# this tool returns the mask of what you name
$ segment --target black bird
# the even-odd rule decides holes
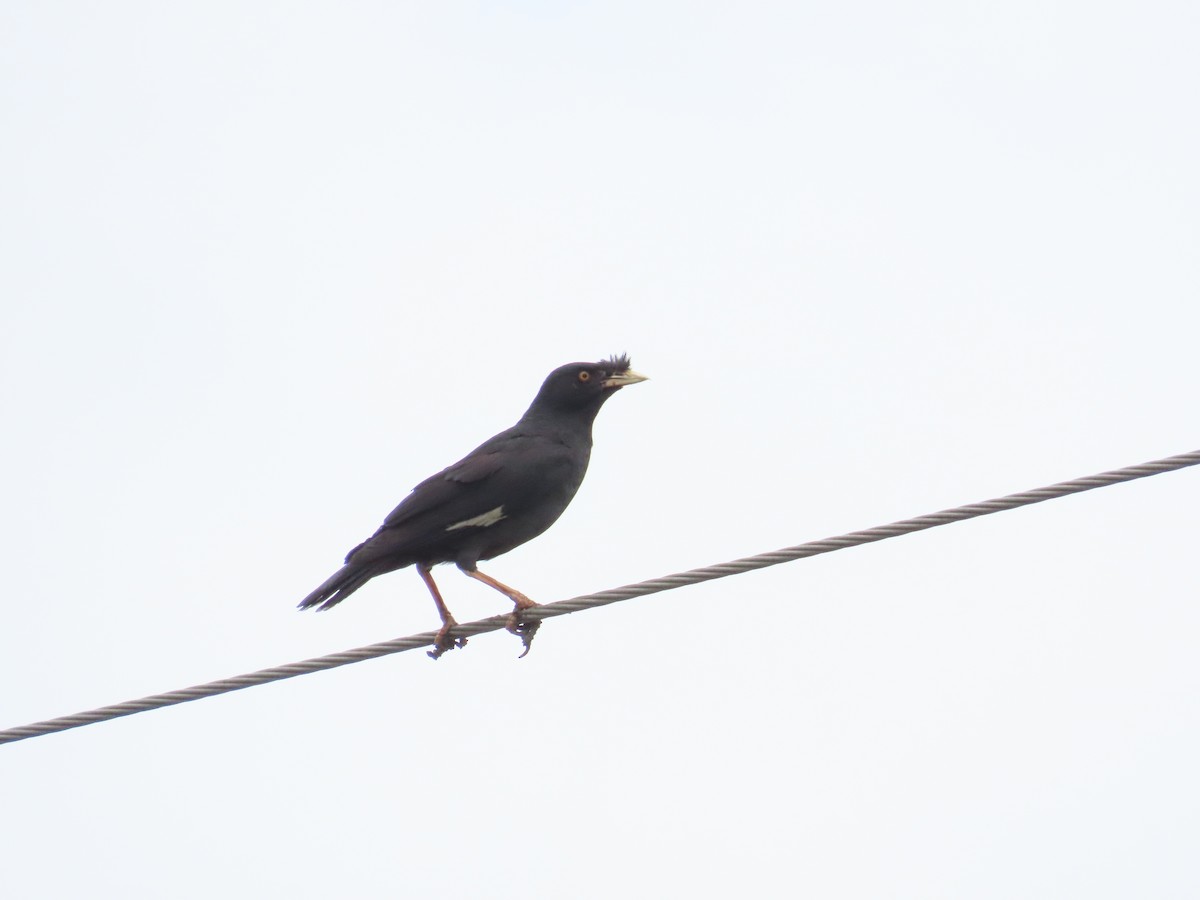
[[[508,627],[525,639],[527,652],[533,629],[521,627],[520,611],[538,605],[525,595],[479,571],[476,563],[501,555],[541,534],[561,516],[582,483],[590,459],[593,421],[606,400],[624,386],[647,380],[630,368],[630,359],[624,355],[595,363],[573,363],[559,367],[547,377],[529,408],[515,425],[489,439],[459,461],[417,485],[389,515],[375,534],[349,552],[342,568],[300,602],[299,607],[326,610],[343,600],[375,576],[414,565],[432,595],[442,622],[431,656],[436,659],[452,647],[465,645],[465,638],[455,642],[448,632],[457,623],[445,605],[430,570],[436,564],[454,562],[461,571],[505,594],[516,604]]]

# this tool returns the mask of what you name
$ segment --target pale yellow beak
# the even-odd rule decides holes
[[[613,375],[605,379],[602,383],[605,388],[620,387],[641,382],[648,380],[648,377],[640,374],[632,370],[628,370],[623,373]]]

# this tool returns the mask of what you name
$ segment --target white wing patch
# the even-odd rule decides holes
[[[503,505],[474,517],[448,526],[445,530],[451,531],[467,527],[475,527],[486,528],[507,517],[503,514]]]

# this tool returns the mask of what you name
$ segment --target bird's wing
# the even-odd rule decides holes
[[[417,485],[412,491],[385,519],[382,528],[392,528],[425,513],[444,507],[451,516],[458,515],[461,510],[449,508],[459,506],[456,502],[464,495],[463,486],[479,483],[500,471],[520,453],[522,435],[509,431],[497,435],[478,447],[462,459]]]
[[[501,449],[485,454],[473,454],[449,467],[437,476],[453,482],[466,484],[479,481],[495,473],[505,465],[505,455]]]
[[[412,491],[384,520],[382,529],[393,528],[416,517],[442,507],[449,507],[454,501],[462,496],[464,485],[479,482],[503,468],[503,459],[497,455],[472,459],[466,459],[418,484]]]
[[[469,486],[448,479],[444,471],[417,485],[386,518],[375,534],[349,552],[346,558],[347,563],[365,564],[398,554],[402,556],[423,543],[423,538],[440,534],[450,525],[479,514],[471,511],[476,505],[469,495]]]
[[[476,518],[525,496],[552,471],[562,464],[562,446],[536,436],[511,433],[493,438],[453,465],[420,483],[388,516],[375,534],[350,552],[346,560],[362,564],[416,552],[449,531],[459,528]]]

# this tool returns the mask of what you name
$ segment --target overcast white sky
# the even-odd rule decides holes
[[[550,533],[491,564],[488,572],[546,602],[1196,448],[1200,269],[1200,13],[1195,3],[998,3],[0,3],[0,456],[6,618],[0,634],[1,728],[431,629],[435,610],[412,570],[381,577],[328,615],[293,609],[416,483],[516,419],[554,366],[627,350],[651,381],[620,393],[599,416],[591,471],[576,502]],[[1199,895],[1200,621],[1195,557],[1200,471],[1190,470],[550,622],[525,660],[511,636],[487,635],[436,663],[414,652],[0,748],[0,895],[13,898],[452,897],[1192,898]],[[442,569],[446,599],[462,621],[503,611],[498,594]]]

